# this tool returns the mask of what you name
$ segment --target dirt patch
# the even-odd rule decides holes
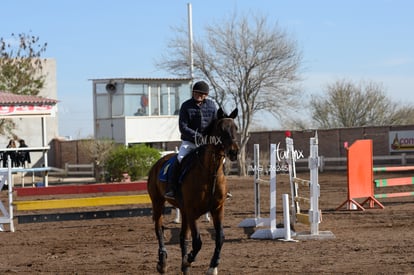
[[[332,232],[336,238],[327,240],[305,240],[297,242],[283,242],[275,240],[259,240],[249,238],[256,228],[239,228],[239,223],[245,219],[254,217],[254,186],[252,177],[229,177],[228,185],[233,197],[226,202],[225,219],[225,232],[226,240],[223,247],[219,274],[293,274],[298,273],[313,274],[320,273],[327,274],[342,273],[365,274],[414,274],[414,197],[387,199],[380,199],[386,209],[371,209],[364,211],[333,210],[347,199],[346,172],[343,173],[323,173],[319,175],[321,190],[320,207],[324,216],[319,230]],[[156,274],[157,245],[151,216],[140,217],[41,223],[15,224],[16,232],[0,232],[2,262],[0,262],[0,274]],[[175,215],[166,215],[165,233],[167,242],[169,269],[168,274],[179,274],[181,260],[178,239],[180,225],[173,222]],[[202,249],[192,267],[192,274],[204,274],[207,269],[214,247],[212,224],[204,221],[202,217],[199,222],[203,244]],[[282,221],[281,204],[281,194],[290,192],[287,175],[278,175],[277,206],[278,223]],[[261,217],[269,217],[269,184],[264,182],[260,185],[261,203]],[[296,231],[310,230],[306,225],[297,225]],[[309,174],[303,173],[298,177],[309,178]]]

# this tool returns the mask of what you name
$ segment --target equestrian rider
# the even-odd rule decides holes
[[[184,157],[192,150],[199,146],[203,139],[209,126],[216,117],[217,113],[217,108],[214,102],[207,98],[209,91],[209,87],[207,83],[203,81],[198,81],[193,86],[192,93],[192,97],[183,103],[181,106],[179,114],[179,127],[182,142],[178,152],[177,161],[173,162],[171,177],[168,178],[165,196],[166,198],[175,200],[176,191],[180,168],[180,164]]]

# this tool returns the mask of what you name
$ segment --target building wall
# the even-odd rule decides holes
[[[51,145],[53,148],[53,156],[54,162],[49,164],[50,166],[64,169],[66,163],[71,164],[90,164],[92,161],[89,155],[83,150],[84,146],[81,145],[82,142],[85,142],[85,140],[66,140],[57,138],[52,141]]]
[[[178,116],[165,116],[159,117],[155,116],[153,117],[144,118],[142,117],[127,117],[125,130],[126,134],[126,140],[130,143],[145,143],[149,142],[152,143],[156,142],[173,141],[180,141],[180,134],[178,124]]]
[[[347,151],[344,147],[344,143],[346,142],[350,145],[357,140],[362,139],[373,139],[373,152],[374,156],[383,156],[397,154],[390,151],[389,131],[414,131],[414,125],[407,125],[405,126],[389,126],[367,127],[343,128],[338,129],[318,130],[317,132],[319,144],[319,155],[326,157],[347,157]],[[263,132],[250,132],[250,139],[247,146],[247,156],[253,158],[253,150],[254,144],[260,144],[261,150],[265,150],[268,151],[271,143],[280,143],[281,148],[285,148],[285,131],[267,131]],[[296,148],[303,150],[305,157],[309,157],[309,139],[315,135],[315,131],[308,130],[304,131],[291,131],[292,137]],[[414,154],[414,150],[403,152],[407,154]]]
[[[128,144],[141,143],[147,143],[180,141],[180,133],[178,127],[178,116],[150,116],[146,117],[140,116],[135,117],[133,116],[110,119],[100,119],[95,128],[95,137],[99,139],[113,139],[116,143],[128,145]]]

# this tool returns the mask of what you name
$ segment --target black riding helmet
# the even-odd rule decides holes
[[[209,86],[206,82],[202,81],[198,81],[200,82],[196,82],[193,86],[193,92],[196,92],[208,95],[209,91]]]

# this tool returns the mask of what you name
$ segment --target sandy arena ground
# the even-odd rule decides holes
[[[228,185],[233,197],[226,202],[225,219],[225,240],[218,274],[414,274],[414,197],[382,199],[385,209],[369,209],[362,211],[334,210],[347,198],[346,172],[319,174],[321,190],[320,206],[324,218],[320,226],[320,231],[330,231],[335,235],[335,239],[323,240],[302,240],[298,242],[284,242],[276,240],[259,240],[249,238],[256,228],[239,228],[239,223],[245,219],[254,217],[254,190],[252,177],[228,177]],[[0,232],[1,249],[0,274],[156,274],[157,244],[150,215],[141,217],[40,223],[15,224],[16,232]],[[179,274],[181,261],[178,241],[179,225],[174,223],[174,214],[166,216],[166,229],[167,247],[169,254],[169,274]],[[214,248],[212,225],[201,218],[199,224],[204,245],[192,269],[192,274],[205,274]],[[289,191],[288,175],[278,175],[277,206],[278,223],[282,221],[282,212],[281,195]],[[261,217],[269,217],[269,184],[263,182],[260,186],[261,196]],[[307,231],[309,227],[298,224],[295,231]],[[309,179],[309,174],[299,172],[298,177]],[[3,202],[6,193],[2,191]]]

